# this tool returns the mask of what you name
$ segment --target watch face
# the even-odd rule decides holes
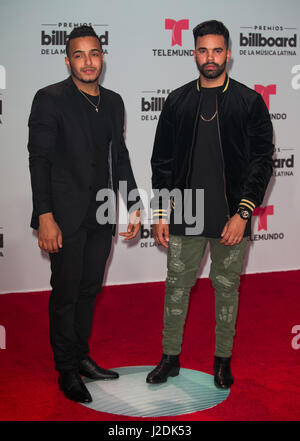
[[[239,208],[238,211],[238,213],[242,219],[246,220],[250,218],[250,214],[249,211],[242,208]]]
[[[242,210],[241,209],[240,214],[243,219],[248,219],[250,216],[249,212],[246,210]]]

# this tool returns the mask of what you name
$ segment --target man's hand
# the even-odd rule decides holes
[[[127,232],[123,233],[119,233],[119,235],[124,237],[126,241],[127,240],[130,240],[134,238],[137,234],[140,229],[141,225],[140,218],[140,210],[138,210],[130,214],[128,228],[127,227]]]
[[[62,234],[60,229],[54,219],[52,213],[46,213],[39,216],[38,241],[39,247],[43,250],[49,253],[57,253],[62,246]]]
[[[159,218],[159,223],[155,224],[152,225],[153,235],[156,243],[162,245],[163,247],[168,248],[169,246],[169,225],[166,220],[160,219]]]
[[[221,243],[227,246],[229,245],[230,246],[238,244],[242,241],[247,222],[247,220],[243,220],[239,215],[240,214],[235,214],[234,216],[230,218],[228,222],[226,223],[221,235],[222,238],[220,242]]]

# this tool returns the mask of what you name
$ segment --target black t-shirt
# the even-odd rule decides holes
[[[216,95],[221,92],[222,87],[216,87],[214,88],[202,88],[202,100],[199,117],[197,135],[193,153],[190,186],[193,190],[198,189],[204,189],[204,229],[201,235],[206,237],[219,238],[224,227],[228,219],[228,211],[225,193],[224,168],[221,148],[218,130]],[[193,215],[196,215],[195,205],[193,204]],[[193,194],[193,202],[196,200]]]
[[[99,98],[98,96],[92,96],[85,93],[86,98],[79,92],[82,98],[82,106],[87,114],[89,125],[88,129],[92,131],[91,132],[93,143],[93,149],[94,157],[92,162],[91,173],[93,173],[93,177],[90,203],[83,224],[86,228],[103,228],[112,227],[108,224],[102,225],[97,222],[96,217],[96,212],[101,203],[101,202],[96,201],[96,195],[99,190],[108,187],[108,148],[112,133],[108,112],[100,98],[100,102],[97,113],[95,108],[88,100],[88,99],[95,105],[97,105]]]

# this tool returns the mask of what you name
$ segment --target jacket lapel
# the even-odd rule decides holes
[[[70,76],[66,81],[66,97],[68,101],[70,111],[71,111],[73,116],[77,123],[76,128],[80,127],[84,133],[87,140],[87,146],[91,153],[93,153],[93,142],[91,132],[90,122],[85,111],[83,109],[80,95],[78,94],[80,93],[77,89]]]

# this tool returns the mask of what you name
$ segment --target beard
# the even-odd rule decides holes
[[[201,65],[196,61],[197,66],[200,73],[201,74],[207,79],[215,79],[217,78],[225,71],[226,67],[226,61],[222,64],[221,65],[214,63],[205,63]],[[206,66],[209,65],[213,65],[217,69],[213,70],[206,70]]]
[[[80,72],[76,71],[72,66],[70,63],[70,69],[71,73],[75,78],[83,83],[90,84],[88,83],[92,83],[97,82],[101,74],[102,69],[102,65],[98,74],[93,78],[88,79],[84,79],[80,74]]]

